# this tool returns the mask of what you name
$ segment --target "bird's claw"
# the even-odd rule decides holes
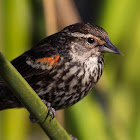
[[[46,100],[42,100],[47,107],[48,109],[48,113],[46,117],[47,118],[49,114],[51,118],[50,122],[54,119],[55,115],[55,109],[51,107],[51,104],[50,103],[45,101]]]
[[[44,121],[46,121],[46,119],[48,116],[49,114],[51,118],[50,121],[50,122],[54,119],[55,115],[55,109],[50,106],[52,105],[48,102],[44,100],[42,100],[47,107],[48,109],[48,113]],[[40,122],[36,120],[36,118],[35,120],[31,114],[29,117],[29,118],[32,123],[37,123]]]
[[[72,140],[78,140],[78,139],[74,137],[70,134],[68,135],[70,136]]]

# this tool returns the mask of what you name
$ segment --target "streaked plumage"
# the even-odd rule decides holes
[[[53,108],[57,110],[73,105],[87,95],[92,88],[96,85],[102,74],[104,67],[104,57],[103,53],[108,52],[122,54],[110,41],[109,37],[106,31],[100,27],[96,25],[88,23],[78,23],[69,26],[65,28],[61,31],[44,39],[36,46],[30,50],[26,52],[14,60],[13,59],[12,63],[21,74],[27,81],[40,97],[43,100],[50,103]],[[2,80],[0,82],[0,110],[9,108],[18,107],[23,107],[13,94],[6,86]]]

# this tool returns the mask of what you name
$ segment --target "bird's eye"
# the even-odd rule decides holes
[[[90,43],[91,44],[95,42],[94,38],[89,37],[87,40],[89,44]]]

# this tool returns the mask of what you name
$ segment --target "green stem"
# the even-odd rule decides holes
[[[36,120],[38,120],[40,125],[45,132],[50,138],[52,140],[71,140],[70,136],[68,134],[57,121],[55,118],[50,122],[51,117],[49,116],[46,118],[48,111],[46,106],[35,92],[24,79],[20,74],[13,66],[4,56],[0,51],[0,75],[3,79],[7,85],[13,92],[15,95],[20,101],[27,109]]]

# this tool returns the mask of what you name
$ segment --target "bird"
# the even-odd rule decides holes
[[[73,105],[85,97],[96,84],[99,80],[103,72],[104,68],[104,53],[113,53],[123,55],[121,51],[112,44],[108,34],[104,29],[94,24],[87,22],[80,22],[68,26],[56,33],[45,38],[32,48],[10,62],[13,63],[12,64],[23,77],[29,84],[46,105],[50,113],[51,117],[54,117],[55,111],[69,107]],[[14,95],[11,90],[7,87],[1,77],[0,80],[0,110],[8,109],[13,108],[20,108],[24,107],[20,102]]]

